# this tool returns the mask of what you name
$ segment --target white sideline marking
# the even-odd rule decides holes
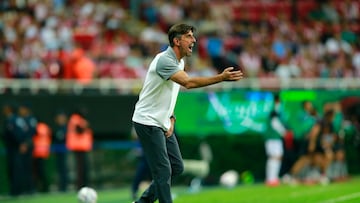
[[[360,197],[360,192],[356,193],[355,193],[347,195],[341,196],[337,198],[331,199],[320,203],[330,203],[343,202],[345,201],[354,199]]]

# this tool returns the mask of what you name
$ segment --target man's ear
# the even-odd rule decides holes
[[[179,46],[180,44],[180,38],[175,37],[174,40],[174,42],[175,46]]]

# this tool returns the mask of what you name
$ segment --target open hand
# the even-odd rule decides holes
[[[223,76],[223,80],[226,81],[235,81],[239,80],[243,78],[243,72],[240,70],[234,70],[234,67],[229,67],[225,69],[221,74]]]

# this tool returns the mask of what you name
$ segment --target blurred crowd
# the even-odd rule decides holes
[[[197,44],[195,53],[199,57],[193,57],[187,61],[187,67],[191,74],[205,75],[220,71],[225,67],[230,65],[242,68],[247,77],[267,77],[290,78],[296,77],[315,78],[343,78],[360,76],[360,45],[358,36],[360,32],[360,0],[291,1],[283,0],[226,1],[190,0],[71,0],[1,0],[0,5],[0,78],[33,78],[76,79],[85,84],[89,83],[94,78],[144,78],[150,57],[167,46],[167,30],[170,25],[179,22],[187,22],[197,27]]]

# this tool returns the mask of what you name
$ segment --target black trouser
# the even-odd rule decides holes
[[[166,139],[165,132],[161,128],[153,126],[149,126],[140,124],[134,122],[134,127],[141,143],[143,148],[144,154],[148,162],[152,175],[153,180],[148,189],[145,191],[137,202],[142,203],[153,203],[158,199],[160,203],[172,203],[171,190],[171,181],[174,176],[180,175],[183,171],[183,165],[182,158],[177,140],[174,134]]]
[[[29,194],[33,193],[35,189],[33,183],[32,151],[30,148],[27,152],[23,153],[21,153],[18,151],[14,154],[12,178],[13,186],[14,190],[10,191],[13,193],[11,195]]]
[[[48,192],[49,190],[49,183],[46,170],[46,160],[43,158],[34,158],[33,161],[34,182],[34,183],[39,192]]]
[[[292,167],[299,157],[305,153],[306,153],[307,149],[307,143],[302,139],[298,138],[293,140],[293,148],[287,150],[284,144],[284,155],[282,161],[281,169],[280,172],[280,176],[282,176],[288,173],[290,173]]]
[[[59,191],[63,192],[67,191],[68,179],[68,175],[67,160],[67,156],[66,152],[58,152],[55,154],[56,158],[56,166],[58,174],[58,187]]]
[[[76,151],[74,152],[76,164],[76,172],[77,176],[76,185],[77,190],[81,189],[82,187],[89,186],[89,170],[88,156],[88,152],[78,151]]]
[[[7,172],[9,184],[10,195],[12,195],[16,193],[16,188],[14,186],[13,174],[14,172],[14,164],[15,156],[17,148],[10,146],[6,146],[6,156],[7,168]]]

